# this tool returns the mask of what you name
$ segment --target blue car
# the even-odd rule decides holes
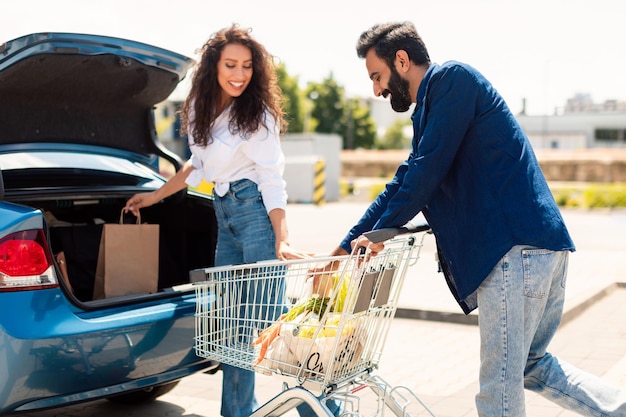
[[[196,356],[193,349],[195,296],[188,271],[213,265],[217,230],[211,197],[187,189],[141,211],[141,221],[159,225],[159,256],[158,291],[151,293],[134,293],[99,299],[93,298],[95,273],[103,224],[119,222],[121,209],[132,194],[157,189],[167,180],[158,170],[166,164],[179,170],[182,161],[162,145],[156,134],[153,106],[167,99],[193,63],[190,58],[146,44],[111,37],[64,33],[37,33],[0,44],[0,414],[55,407],[101,398],[127,403],[151,400],[171,390],[181,378],[199,372],[215,372],[218,364]]]

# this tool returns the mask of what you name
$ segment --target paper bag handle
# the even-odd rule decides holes
[[[119,224],[124,224],[123,217],[124,212],[124,208],[122,208],[121,211],[120,215],[120,219]],[[141,219],[139,209],[137,212],[137,219],[136,224],[141,224]]]

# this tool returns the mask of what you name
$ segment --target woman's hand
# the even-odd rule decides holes
[[[295,249],[290,246],[288,242],[282,241],[277,243],[276,247],[276,251],[277,259],[283,261],[283,260],[298,259],[302,259],[311,258],[315,253],[309,253],[300,251]]]
[[[128,200],[124,209],[125,213],[129,211],[133,213],[137,217],[139,213],[139,209],[150,206],[187,187],[186,180],[190,174],[195,169],[191,163],[191,161],[187,161],[179,171],[158,189],[150,192],[136,194]]]
[[[154,204],[158,201],[157,197],[155,196],[155,192],[148,192],[146,193],[142,193],[136,194],[128,200],[124,208],[125,213],[129,211],[136,216],[140,215],[139,214],[139,209],[150,206]]]

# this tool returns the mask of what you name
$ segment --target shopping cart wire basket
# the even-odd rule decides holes
[[[371,240],[385,240],[385,249],[375,256],[369,251],[356,251],[349,255],[337,257],[315,257],[307,259],[280,261],[266,261],[249,264],[201,269],[190,272],[197,294],[195,348],[197,355],[223,363],[266,374],[275,374],[296,379],[297,383],[316,394],[327,393],[377,368],[392,319],[395,314],[402,285],[408,267],[417,260],[423,239],[419,242],[413,233],[428,230],[428,225],[421,225],[413,229],[388,229],[372,232]],[[393,235],[398,233],[411,233],[389,239]]]

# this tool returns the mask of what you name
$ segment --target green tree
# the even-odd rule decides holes
[[[316,120],[314,131],[320,133],[335,133],[343,136],[342,122],[342,118],[344,111],[344,88],[339,86],[332,74],[321,83],[309,83],[306,92],[308,97],[312,102],[311,117]]]
[[[303,95],[304,95],[303,91],[299,88],[299,82],[298,77],[289,76],[285,65],[281,63],[277,66],[276,70],[278,78],[279,85],[283,93],[284,99],[283,109],[286,114],[286,118],[289,123],[287,132],[296,133],[304,131],[304,118],[305,114],[304,107],[305,103]]]
[[[383,137],[378,139],[375,144],[377,149],[403,149],[409,147],[411,140],[411,136],[407,132],[407,127],[411,125],[410,119],[396,119],[387,129]]]
[[[368,107],[362,105],[359,99],[345,99],[345,89],[338,84],[331,73],[322,83],[309,83],[307,90],[307,97],[311,102],[311,115],[313,131],[321,133],[333,133],[341,135],[344,149],[353,149],[357,147],[370,148],[374,145],[376,134],[376,128]]]
[[[363,148],[368,149],[372,148],[375,143],[377,135],[377,131],[375,123],[371,116],[369,107],[363,105],[361,100],[357,99],[350,99],[346,107],[345,116],[345,126],[344,149],[348,149]]]

